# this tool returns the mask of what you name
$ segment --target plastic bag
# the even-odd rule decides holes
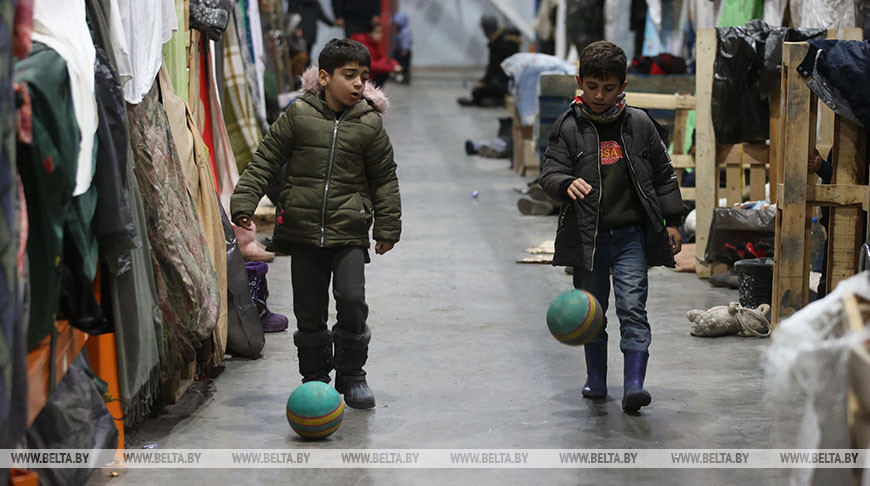
[[[731,208],[715,208],[707,247],[705,251],[705,261],[709,263],[715,262],[731,264],[738,260],[749,258],[759,258],[772,255],[775,242],[775,220],[776,210],[773,206],[758,210]]]
[[[32,449],[115,449],[118,441],[118,430],[96,384],[89,367],[80,353],[51,394],[47,402],[28,430],[26,436],[26,447]],[[48,468],[35,470],[39,476],[39,485],[58,485],[85,484],[93,469],[83,468]]]
[[[244,261],[237,243],[234,230],[222,206],[219,204],[226,241],[227,258],[228,312],[228,322],[227,353],[257,360],[265,344],[265,336],[261,324],[257,308],[253,302]]]
[[[715,132],[718,143],[759,143],[769,139],[769,98],[771,90],[779,83],[781,67],[783,42],[801,41],[825,35],[824,29],[799,29],[771,26],[757,19],[747,23],[744,27],[717,27],[718,48],[714,68],[712,111]]]

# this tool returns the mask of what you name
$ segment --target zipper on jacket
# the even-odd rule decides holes
[[[603,189],[601,169],[601,159],[600,136],[596,126],[595,126],[594,122],[590,122],[591,125],[596,136],[597,156],[598,162],[597,167],[599,178],[599,190],[598,205],[596,213],[596,223],[593,241],[592,263],[591,270],[594,270],[595,260],[595,256],[597,249],[597,237],[599,230],[601,205],[603,194]]]
[[[324,248],[325,242],[325,225],[328,194],[331,178],[333,168],[338,129],[341,120],[349,108],[346,108],[344,112],[334,122],[333,135],[328,163],[326,182],[325,182],[321,216],[321,228],[320,246]]]

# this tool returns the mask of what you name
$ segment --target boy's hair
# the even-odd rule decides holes
[[[333,39],[325,45],[318,58],[318,64],[319,68],[327,71],[330,75],[334,74],[335,69],[339,68],[348,64],[357,64],[363,67],[370,67],[371,63],[371,58],[368,49],[361,43],[353,40],[345,39]]]
[[[579,75],[581,78],[588,77],[605,80],[612,76],[616,76],[621,84],[625,82],[627,67],[627,59],[625,53],[619,46],[607,41],[597,41],[584,48],[580,56],[579,65]]]

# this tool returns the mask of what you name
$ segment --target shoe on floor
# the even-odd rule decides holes
[[[465,106],[473,106],[475,105],[474,100],[470,97],[462,97],[457,99],[457,101],[460,105]]]
[[[521,214],[528,215],[549,215],[554,213],[555,208],[550,203],[543,201],[539,201],[526,197],[518,200],[517,205]]]
[[[475,155],[477,154],[477,149],[474,142],[471,140],[466,140],[465,145],[465,151],[468,156]]]
[[[344,395],[345,402],[349,407],[357,409],[370,409],[375,407],[375,398],[372,392],[364,378],[360,381],[347,382],[344,376],[338,375],[336,378],[335,388],[339,393]]]
[[[738,289],[739,285],[739,277],[732,271],[722,274],[714,275],[709,278],[709,282],[712,286],[717,287],[723,287],[727,288]]]

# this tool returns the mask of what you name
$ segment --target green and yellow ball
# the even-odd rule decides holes
[[[576,289],[571,289],[559,294],[549,306],[546,318],[548,327],[552,335],[561,342],[570,345],[581,345],[589,343],[601,330],[604,322],[604,318],[601,306],[595,297],[588,291]]]
[[[293,391],[287,402],[286,415],[291,428],[300,436],[307,439],[324,439],[337,431],[342,422],[344,407],[340,394],[330,385],[319,381],[311,381],[300,386]]]

